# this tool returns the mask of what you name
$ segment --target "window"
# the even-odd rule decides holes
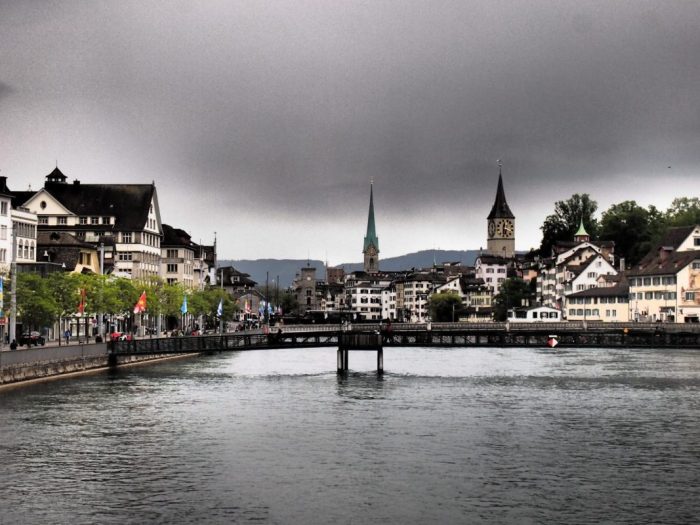
[[[663,291],[655,291],[654,294],[654,298],[658,300],[660,299],[664,299],[665,294],[664,293]]]
[[[653,292],[645,292],[644,297],[646,300],[650,300],[653,299]]]
[[[648,286],[651,285],[651,278],[649,277],[645,277],[643,280],[643,284],[644,286]]]
[[[694,246],[700,246],[700,237],[695,237],[694,240]]]
[[[653,277],[652,282],[655,286],[660,284],[660,277]]]
[[[5,249],[0,249],[0,262],[6,262],[7,254],[7,250]]]
[[[38,219],[38,223],[42,225],[48,225],[48,217],[44,216],[40,216]]]
[[[102,224],[109,225],[110,223],[110,217],[102,217]]]
[[[667,295],[667,299],[671,300],[675,300],[677,297],[677,293],[675,292],[668,292]]]
[[[82,225],[87,225],[88,223],[88,218],[83,216],[79,217],[79,224]]]
[[[695,299],[695,292],[693,291],[688,291],[686,292],[685,293],[685,301],[694,301]]]
[[[177,279],[175,278],[169,278],[165,281],[168,282],[166,283],[171,285],[177,283]]]
[[[132,261],[133,257],[133,256],[132,252],[118,252],[118,259],[121,261]]]
[[[7,240],[7,225],[3,225],[1,226],[0,227],[0,240]]]
[[[91,217],[90,220],[90,224],[93,225],[98,225],[99,223],[99,217]]]
[[[67,217],[63,216],[60,217],[59,216],[57,221],[59,225],[67,225]]]
[[[700,261],[696,261],[692,263],[692,269],[700,269]]]
[[[177,273],[178,269],[178,265],[176,264],[170,263],[166,265],[167,271],[166,269],[167,273]]]
[[[79,258],[81,266],[82,265],[87,266],[91,265],[91,254],[89,253],[80,253],[80,258]]]
[[[131,243],[132,241],[132,236],[131,232],[123,232],[122,235],[122,242],[125,243]]]
[[[8,203],[7,201],[3,201],[1,202],[0,203],[0,215],[7,216],[8,212]]]
[[[166,252],[167,255],[165,256],[168,258],[177,258],[178,256],[178,250],[176,249],[167,249]]]

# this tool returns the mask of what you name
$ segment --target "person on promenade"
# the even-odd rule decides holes
[[[10,350],[16,350],[18,345],[17,346],[17,342],[14,338],[10,344]]]
[[[66,345],[68,345],[70,340],[71,335],[71,331],[68,329],[66,329],[64,333],[65,341]]]

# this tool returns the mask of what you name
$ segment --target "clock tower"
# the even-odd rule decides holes
[[[515,255],[515,217],[511,211],[507,203],[503,186],[500,160],[499,162],[499,176],[496,197],[492,208],[487,218],[487,252],[492,255],[500,256],[510,258]]]

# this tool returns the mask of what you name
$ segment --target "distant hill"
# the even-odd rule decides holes
[[[278,276],[282,287],[287,287],[291,285],[295,276],[302,267],[306,267],[309,262],[305,259],[259,259],[255,260],[218,260],[218,266],[234,266],[237,270],[249,274],[259,285],[264,286],[267,272],[269,272],[269,281],[271,285]],[[434,261],[439,264],[443,262],[460,262],[466,265],[473,265],[480,251],[476,250],[459,251],[455,250],[425,250],[391,258],[380,259],[380,269],[394,271],[432,266]],[[323,261],[317,260],[311,260],[309,264],[317,270],[317,278],[321,279],[325,278],[325,269]],[[364,263],[346,263],[335,266],[344,268],[346,272],[361,270]]]
[[[325,266],[323,262],[319,260],[295,259],[259,259],[255,260],[218,260],[218,266],[231,266],[244,273],[250,274],[251,278],[257,282],[259,286],[264,286],[266,281],[266,272],[269,272],[269,283],[272,284],[279,277],[281,287],[287,287],[291,285],[295,276],[303,266],[305,268],[310,261],[310,266],[316,268],[316,272],[317,278],[322,279],[325,277]]]

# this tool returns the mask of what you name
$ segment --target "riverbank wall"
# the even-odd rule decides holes
[[[95,343],[73,345],[57,347],[40,347],[0,352],[0,386],[28,381],[55,377],[105,368],[112,366],[121,366],[173,357],[173,354],[140,356],[116,356],[116,363],[110,363],[108,343]]]

